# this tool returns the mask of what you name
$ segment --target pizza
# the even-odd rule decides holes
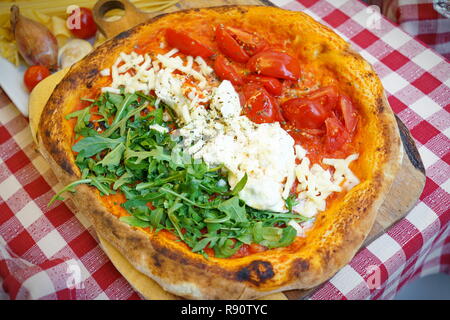
[[[227,6],[183,11],[159,16],[118,35],[73,66],[53,92],[42,113],[37,136],[40,149],[65,187],[50,202],[58,201],[67,194],[75,203],[80,212],[89,218],[96,232],[113,246],[137,269],[158,283],[169,292],[189,299],[252,299],[283,290],[311,288],[325,281],[351,260],[369,232],[400,165],[402,155],[398,129],[380,81],[372,67],[339,36],[304,13],[259,6]]]

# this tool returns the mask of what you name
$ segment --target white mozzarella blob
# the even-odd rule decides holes
[[[240,100],[238,95],[230,81],[224,80],[214,91],[211,101],[211,107],[218,111],[224,118],[235,117],[239,116],[241,112]]]
[[[255,130],[248,133],[246,144],[239,147],[242,147],[240,161],[237,171],[232,172],[229,179],[229,183],[233,188],[246,172],[248,178],[247,185],[239,194],[240,198],[250,206],[257,209],[281,212],[286,210],[283,195],[285,184],[294,171],[295,160],[294,149],[294,141],[291,136],[276,123],[266,124],[258,125]]]

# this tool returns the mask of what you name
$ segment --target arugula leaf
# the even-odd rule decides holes
[[[130,183],[133,179],[132,179],[134,175],[130,172],[125,172],[122,176],[115,181],[113,186],[113,190],[115,190],[119,189],[122,185]]]
[[[154,149],[150,151],[135,151],[130,149],[126,149],[125,154],[125,159],[136,158],[138,159],[134,162],[138,164],[144,160],[150,158],[154,158],[161,161],[170,161],[170,155],[169,155],[163,151],[165,150],[161,147],[159,146]]]
[[[109,92],[105,94],[108,101],[109,102],[118,108],[122,103],[124,99],[124,96],[122,95]]]
[[[102,95],[98,100],[92,103],[99,108],[97,114],[103,117],[96,121],[103,121],[109,124],[110,120],[121,103],[124,98],[122,95],[108,92]]]
[[[291,195],[289,195],[287,199],[285,201],[286,206],[289,212],[292,212],[293,207],[297,205],[298,203],[298,201],[295,196]]]
[[[256,243],[260,243],[264,240],[263,233],[263,224],[260,220],[253,225],[252,232],[252,234],[253,238]]]
[[[165,213],[164,209],[160,208],[157,208],[151,212],[150,218],[150,222],[153,227],[156,228],[161,224],[164,219],[165,215]]]
[[[149,209],[147,206],[148,201],[143,199],[133,199],[126,202],[122,205],[126,210],[132,212],[138,209],[141,211],[149,211]]]
[[[245,174],[241,180],[236,184],[231,193],[231,195],[232,195],[236,196],[245,186],[248,180],[248,177],[246,172]]]
[[[146,228],[151,226],[151,223],[137,218],[138,217],[132,216],[122,216],[124,217],[120,217],[120,220],[130,225],[130,226],[137,227]]]
[[[198,252],[202,250],[210,243],[212,239],[210,238],[204,238],[202,239],[196,243],[196,244],[192,249],[193,252]]]
[[[241,206],[239,202],[239,197],[235,196],[231,198],[222,202],[217,208],[224,213],[229,217],[236,222],[247,222],[248,220],[247,218],[245,206]]]
[[[87,184],[91,182],[93,180],[89,179],[82,179],[75,181],[67,185],[63,188],[57,193],[55,195],[50,201],[47,206],[51,206],[56,200],[61,199],[60,196],[64,193],[69,191],[70,192],[75,192],[74,187],[81,184]]]
[[[294,240],[297,235],[297,231],[291,226],[286,226],[288,227],[283,228],[281,237],[278,241],[270,241],[266,244],[269,248],[273,248],[284,247],[290,245]]]
[[[110,126],[107,130],[105,130],[102,134],[103,137],[108,137],[114,133],[118,128],[123,127],[130,118],[138,114],[148,106],[144,105],[130,111],[123,117],[118,121]],[[125,134],[124,133],[122,129],[121,131],[121,135]]]
[[[109,195],[113,193],[114,192],[110,189],[109,184],[112,182],[107,180],[110,180],[108,179],[103,179],[99,177],[91,177],[91,185],[95,186],[101,193],[105,195]]]
[[[262,238],[269,243],[276,242],[280,241],[282,234],[282,229],[274,227],[263,227],[261,231],[262,231]]]
[[[96,136],[88,137],[82,139],[75,144],[72,148],[73,151],[78,152],[83,151],[83,155],[86,157],[90,157],[95,155],[100,152],[106,149],[114,149],[116,146],[125,141],[124,137],[122,137],[115,139],[106,138],[97,134]]]
[[[102,160],[97,163],[99,165],[111,167],[115,167],[119,165],[121,161],[122,157],[123,154],[125,150],[125,146],[124,143],[119,143],[114,149],[105,156]]]
[[[240,242],[239,241],[235,243],[234,241],[230,239],[226,239],[222,245],[217,246],[216,245],[214,249],[215,251],[215,257],[220,258],[227,258],[231,256],[237,252],[243,244]]]
[[[184,205],[180,204],[182,203],[176,202],[175,203],[171,208],[170,207],[167,213],[168,217],[172,224],[175,228],[176,232],[177,232],[179,237],[183,240],[184,238],[184,236],[181,230],[181,228],[179,224],[179,220],[176,214],[175,215],[175,211],[179,209]]]
[[[91,108],[91,106],[89,106],[81,110],[76,111],[65,116],[67,117],[64,117],[68,120],[76,117],[77,119],[74,129],[76,133],[80,133],[81,130],[84,129],[89,122],[91,116],[90,112]]]
[[[137,101],[138,97],[136,94],[127,94],[124,99],[122,99],[120,103],[116,104],[117,108],[117,112],[113,121],[112,124],[113,125],[119,122],[123,118],[126,113],[128,107],[133,103]],[[118,100],[117,98],[116,101]]]

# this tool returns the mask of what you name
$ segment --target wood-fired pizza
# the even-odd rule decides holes
[[[305,14],[270,7],[233,6],[190,10],[159,16],[111,39],[73,67],[55,89],[42,113],[38,131],[39,146],[58,177],[66,186],[53,200],[67,191],[81,212],[89,218],[98,234],[114,246],[136,268],[160,284],[165,290],[183,297],[197,299],[251,299],[283,290],[311,288],[328,279],[352,258],[367,235],[400,165],[402,154],[396,121],[385,97],[383,87],[373,68],[338,35]]]

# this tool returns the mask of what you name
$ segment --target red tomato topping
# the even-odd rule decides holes
[[[216,30],[216,41],[220,51],[228,57],[237,62],[246,63],[250,57],[246,52],[232,36],[224,27],[223,25],[219,25]]]
[[[186,33],[174,30],[174,29],[170,28],[166,29],[165,38],[169,45],[180,50],[183,54],[194,56],[200,56],[203,58],[207,58],[213,55],[214,53],[210,48],[198,41],[192,38],[188,35]]]
[[[259,244],[253,243],[249,245],[249,250],[250,254],[252,254],[262,252],[267,250],[268,248]]]
[[[352,103],[348,97],[342,94],[339,100],[340,107],[344,121],[347,131],[351,133],[355,130],[358,120],[356,111]]]
[[[24,75],[24,82],[29,91],[31,92],[34,87],[41,81],[50,75],[50,73],[49,69],[43,66],[37,65],[33,66],[32,66],[27,69]]]
[[[226,27],[222,25],[219,25],[216,30],[216,41],[221,52],[234,61],[244,63],[248,61],[250,57],[267,48],[269,44],[264,39],[251,33],[238,28],[230,27]]]
[[[210,257],[214,257],[215,253],[213,249],[208,247],[207,247],[203,249],[206,254]]]
[[[264,87],[269,93],[273,95],[278,96],[281,94],[282,90],[282,84],[279,80],[275,78],[262,76],[254,75],[249,75],[245,78],[247,82],[254,82],[259,83],[264,86]]]
[[[222,80],[228,80],[234,85],[241,85],[243,84],[243,80],[241,76],[235,68],[224,56],[220,55],[216,58],[214,65],[214,70],[217,76]]]
[[[67,24],[69,29],[74,36],[78,38],[85,39],[91,38],[95,35],[97,31],[97,27],[93,17],[93,13],[89,8],[81,7],[80,10],[74,9],[67,19]]]
[[[331,110],[335,109],[338,101],[339,95],[336,87],[332,86],[328,86],[316,90],[308,94],[307,98],[313,100],[317,100],[325,107],[329,110]]]
[[[285,53],[277,51],[272,50],[268,50],[258,53],[250,58],[247,64],[248,69],[253,72],[266,76],[290,80],[297,80],[300,75],[300,67],[299,63],[297,59]]]
[[[239,28],[233,27],[226,27],[226,29],[241,46],[242,46],[249,56],[252,56],[270,47],[266,40],[255,34],[243,30]]]
[[[296,128],[301,129],[307,128],[312,129],[318,129],[323,125],[325,121],[331,114],[329,110],[321,105],[318,101],[305,98],[296,98],[289,100],[282,104],[282,113],[286,120],[294,125]]]
[[[247,256],[253,254],[266,251],[268,248],[264,246],[254,243],[253,243],[249,245],[247,244],[242,244],[238,251],[233,255],[232,254],[231,258],[239,258]]]
[[[249,249],[249,245],[245,244],[242,244],[238,251],[233,254],[230,258],[239,258],[247,256],[250,254]]]
[[[246,103],[243,109],[246,116],[251,120],[256,123],[270,123],[280,121],[284,121],[283,117],[280,110],[277,100],[268,93],[261,85],[254,83],[248,83],[243,86],[243,94],[245,98]]]
[[[334,115],[329,118],[325,120],[325,122],[327,133],[326,139],[325,141],[326,147],[329,152],[333,152],[339,149],[346,143],[351,139],[349,134],[339,119]]]

